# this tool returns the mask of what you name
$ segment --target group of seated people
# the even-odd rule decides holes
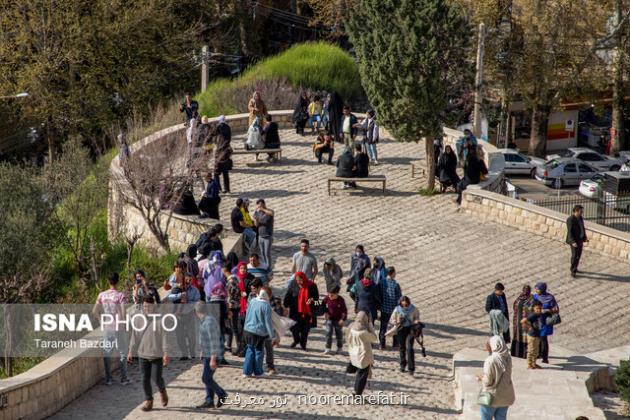
[[[337,167],[336,176],[344,178],[367,178],[369,174],[369,156],[365,152],[361,144],[354,144],[355,152],[354,156],[351,147],[345,147],[343,153],[338,157],[336,165]],[[344,183],[343,189],[352,188],[358,188],[355,182]]]

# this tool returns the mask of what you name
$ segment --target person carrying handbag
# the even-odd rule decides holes
[[[379,341],[373,326],[369,321],[369,317],[367,313],[359,310],[354,321],[347,330],[346,341],[350,358],[349,362],[346,369],[346,373],[356,373],[353,394],[361,396],[367,384],[368,379],[371,375],[371,368],[374,362],[374,358],[372,350],[372,344]]]
[[[512,362],[507,345],[501,336],[495,335],[486,343],[486,350],[490,353],[484,362],[483,375],[476,378],[483,384],[478,399],[480,410],[481,420],[506,420],[508,408],[515,402],[515,396],[513,384],[511,377],[512,371]]]
[[[391,319],[394,326],[386,335],[396,333],[398,337],[400,360],[400,371],[404,373],[407,367],[409,374],[413,376],[415,369],[415,356],[414,345],[415,339],[419,336],[418,331],[419,327],[421,332],[420,314],[418,310],[411,302],[409,297],[404,296],[399,299],[399,305],[395,308]]]

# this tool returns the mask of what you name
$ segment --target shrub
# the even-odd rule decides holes
[[[616,371],[614,376],[614,380],[617,387],[619,391],[620,396],[624,401],[627,409],[630,404],[630,360],[621,360],[620,365]]]
[[[234,79],[220,79],[211,83],[206,91],[197,96],[200,106],[200,114],[214,116],[247,112],[247,104],[254,90],[259,90],[269,109],[292,109],[296,101],[299,90],[303,88],[313,91],[337,91],[346,99],[362,94],[362,90],[356,64],[348,54],[336,46],[322,42],[297,45],[278,55],[264,59],[245,71],[241,76]]]

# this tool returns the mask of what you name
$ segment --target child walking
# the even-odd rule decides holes
[[[538,356],[541,339],[540,338],[540,332],[542,328],[545,316],[542,312],[542,303],[535,299],[532,305],[533,313],[520,322],[528,329],[527,334],[527,355],[528,369],[541,369],[541,367],[535,363]]]
[[[331,351],[333,336],[333,332],[336,336],[337,346],[337,352],[341,352],[343,341],[343,328],[345,321],[347,318],[347,309],[343,297],[339,296],[340,286],[338,285],[330,290],[327,297],[324,298],[323,303],[326,307],[325,317],[326,343],[324,354],[329,354]]]

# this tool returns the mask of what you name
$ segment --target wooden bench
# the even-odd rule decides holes
[[[420,174],[424,176],[426,176],[426,169],[424,168],[417,168],[415,167],[420,166],[420,162],[417,162],[413,163],[413,162],[409,165],[411,165],[411,178],[415,178],[416,173],[417,174]]]
[[[328,178],[328,195],[331,195],[331,184],[334,182],[342,182],[349,183],[353,182],[355,183],[376,182],[380,182],[382,185],[382,191],[384,196],[386,193],[386,177],[383,175],[377,175],[373,176],[358,178],[333,177]]]
[[[232,154],[236,155],[255,154],[255,155],[262,154],[270,154],[274,155],[276,160],[282,160],[282,148],[273,148],[271,149],[250,149],[252,150],[241,149],[233,150]],[[257,162],[258,160],[257,156],[256,158]]]

